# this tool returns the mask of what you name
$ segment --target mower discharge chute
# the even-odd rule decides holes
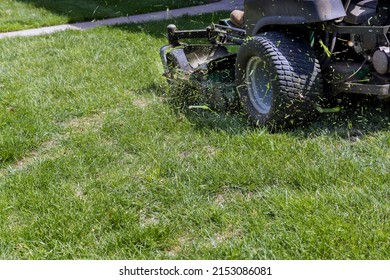
[[[296,126],[314,118],[322,108],[325,101],[341,93],[351,93],[372,95],[384,99],[389,97],[390,71],[390,44],[389,39],[390,17],[390,0],[366,0],[362,1],[350,0],[315,0],[311,1],[297,0],[282,1],[264,0],[244,0],[245,28],[238,28],[229,20],[223,20],[202,30],[179,30],[173,25],[168,25],[168,45],[161,48],[161,56],[166,77],[173,83],[178,80],[190,82],[191,86],[198,89],[211,106],[217,109],[225,109],[238,104],[254,123],[275,128]],[[186,44],[181,41],[192,38],[201,38],[209,40],[207,44]]]

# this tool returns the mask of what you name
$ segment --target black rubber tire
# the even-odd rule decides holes
[[[323,91],[323,83],[320,65],[316,57],[315,51],[310,47],[309,43],[291,35],[279,32],[269,32],[259,34],[246,40],[241,46],[237,55],[236,68],[236,82],[241,104],[249,119],[259,125],[265,125],[272,129],[278,129],[297,126],[314,118],[317,114],[316,105],[321,102]]]

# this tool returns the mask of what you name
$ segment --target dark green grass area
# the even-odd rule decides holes
[[[42,37],[0,40],[0,167],[0,259],[388,259],[390,255],[390,174],[390,140],[388,107],[383,102],[358,99],[341,100],[339,114],[323,114],[317,122],[302,128],[276,133],[250,126],[240,113],[222,114],[196,109],[183,112],[172,107],[168,101],[168,85],[162,76],[162,68],[159,58],[159,47],[165,44],[164,29],[168,21],[135,26],[105,27],[82,32],[70,31]],[[182,28],[199,28],[227,14],[179,19],[175,23]]]
[[[152,0],[141,1],[127,0],[112,0],[108,1],[98,0],[65,0],[61,1],[45,0],[0,0],[0,32],[4,32],[46,26],[83,21],[90,21],[100,19],[118,17],[166,10],[210,3],[210,2],[217,2],[213,0],[164,0],[160,1]]]

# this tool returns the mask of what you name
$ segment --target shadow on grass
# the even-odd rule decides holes
[[[196,129],[203,130],[209,130],[224,131],[230,134],[241,134],[248,131],[255,129],[255,127],[251,126],[249,122],[245,116],[239,111],[233,112],[219,112],[211,111],[203,109],[189,109],[185,110],[174,110],[179,117],[181,113],[193,124],[194,124]]]
[[[338,100],[337,108],[338,106],[340,108],[340,112],[334,113],[324,113],[320,115],[318,119],[304,127],[295,129],[289,132],[294,135],[308,137],[314,137],[324,135],[334,135],[343,139],[352,141],[356,141],[368,134],[383,131],[388,131],[390,128],[390,104],[389,100],[382,100],[372,97],[357,95],[340,95],[337,100]]]
[[[31,4],[38,8],[42,8],[59,15],[66,16],[68,17],[70,22],[84,21],[125,16],[152,12],[166,10],[167,8],[172,9],[209,3],[214,1],[206,0],[145,0],[141,1],[127,0],[112,0],[108,1],[104,0],[66,0],[62,1],[44,0],[17,0],[20,2]]]
[[[337,106],[341,111],[334,113],[321,113],[318,118],[312,122],[295,128],[273,131],[269,133],[285,133],[291,136],[301,138],[314,138],[324,136],[328,136],[335,137],[352,141],[356,141],[368,134],[383,131],[388,131],[390,128],[390,104],[389,100],[381,100],[374,97],[370,97],[358,95],[340,95],[337,100]],[[227,107],[223,109],[214,109],[213,105],[213,101],[202,95],[202,92],[186,84],[180,89],[175,88],[175,84],[170,84],[165,92],[166,99],[169,104],[178,115],[182,114],[199,129],[206,129],[221,130],[236,134],[258,129],[256,126],[251,124],[243,113],[237,101],[231,108]]]
[[[163,87],[160,85],[153,85],[144,90],[153,93],[162,98],[163,102],[169,106],[179,122],[186,119],[198,130],[205,130],[224,131],[231,134],[241,134],[250,130],[257,129],[251,125],[247,118],[244,116],[239,108],[231,108],[223,110],[214,109],[207,99],[203,98],[199,98],[192,92],[193,88],[185,88],[188,94],[186,95],[176,90],[173,85],[168,83]]]
[[[337,113],[327,114],[321,114],[318,119],[313,122],[295,128],[276,131],[269,133],[285,133],[291,136],[301,138],[314,138],[324,136],[336,137],[354,142],[367,135],[382,131],[388,131],[390,128],[390,103],[371,98],[347,97],[339,104],[341,111]],[[234,111],[219,112],[210,110],[206,107],[201,107],[192,109],[186,108],[179,108],[176,100],[175,105],[170,104],[177,114],[182,114],[199,129],[203,129],[222,130],[234,134],[239,134],[253,130],[260,128],[250,123],[239,107]]]

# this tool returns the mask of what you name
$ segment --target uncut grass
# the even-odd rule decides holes
[[[11,39],[0,42],[2,66],[1,89],[0,254],[3,259],[389,259],[389,233],[389,153],[390,139],[387,114],[374,113],[356,117],[348,112],[322,117],[319,121],[305,128],[272,134],[261,128],[251,128],[240,114],[219,114],[198,110],[183,114],[165,101],[168,87],[163,77],[157,49],[166,42],[160,30],[167,22],[144,25],[141,30],[137,26],[95,29],[85,32],[67,32],[45,37]],[[179,26],[198,27],[212,20],[211,16],[200,18],[186,18],[175,23]],[[363,133],[357,138],[350,138],[350,132],[356,128]]]
[[[169,0],[158,1],[154,0],[139,1],[129,0],[112,0],[108,1],[98,0],[67,0],[63,1],[41,0],[0,0],[0,32],[5,32],[68,23],[118,17],[151,12],[185,7],[195,5],[205,4],[213,1],[205,0],[192,0],[188,1],[182,0],[177,1]]]

